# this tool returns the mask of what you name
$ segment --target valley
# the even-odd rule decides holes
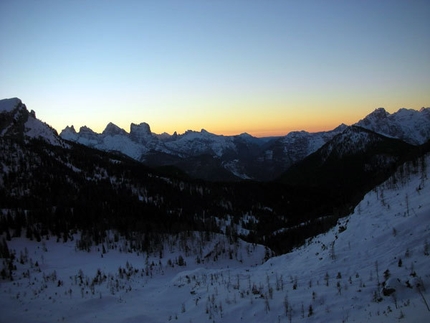
[[[350,215],[339,220],[338,224],[327,232],[308,240],[306,244],[284,255],[267,259],[267,250],[263,246],[244,242],[240,239],[234,242],[230,241],[223,235],[211,235],[209,241],[201,234],[191,232],[185,236],[171,235],[157,252],[135,252],[124,238],[109,237],[110,244],[104,243],[92,247],[85,251],[76,248],[79,233],[68,243],[44,238],[39,242],[17,237],[7,242],[9,250],[15,255],[13,280],[1,282],[2,322],[18,321],[23,322],[170,322],[324,322],[426,322],[430,316],[428,307],[430,275],[428,271],[430,264],[429,248],[430,210],[428,172],[407,163],[387,181],[367,194]]]

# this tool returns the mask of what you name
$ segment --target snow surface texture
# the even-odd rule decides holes
[[[61,139],[57,134],[55,130],[50,127],[46,124],[36,118],[34,114],[30,114],[26,123],[25,124],[25,136],[32,138],[37,138],[42,139],[52,145],[66,147],[67,145]]]
[[[102,253],[103,246],[92,247],[89,253],[75,250],[75,241],[56,242],[54,238],[38,242],[15,238],[8,242],[9,248],[15,250],[18,261],[13,281],[0,281],[0,322],[236,322],[430,322],[430,282],[430,197],[429,169],[430,156],[424,161],[405,164],[393,177],[367,194],[350,216],[341,219],[335,228],[308,241],[306,245],[288,254],[263,261],[266,251],[262,246],[248,244],[240,240],[233,242],[221,235],[213,236],[209,243],[198,232],[184,240],[174,236],[165,246],[163,255],[128,252],[126,242],[121,239],[106,248],[106,254]],[[184,254],[184,242],[189,246],[189,254]],[[200,261],[195,257],[200,254]]]

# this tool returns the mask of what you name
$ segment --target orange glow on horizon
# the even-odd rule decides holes
[[[312,133],[332,130],[342,124],[351,125],[361,120],[377,108],[366,109],[352,107],[348,110],[333,106],[329,109],[315,108],[307,106],[299,109],[285,109],[275,108],[275,112],[269,113],[269,108],[265,114],[263,108],[244,111],[244,109],[234,109],[227,111],[213,112],[209,114],[193,111],[188,114],[177,114],[174,118],[150,114],[150,118],[142,114],[129,115],[122,119],[115,120],[119,115],[105,115],[95,123],[83,112],[79,124],[74,124],[75,130],[79,131],[80,127],[85,125],[97,133],[102,133],[110,121],[129,133],[131,123],[138,124],[144,122],[149,124],[152,133],[158,134],[167,133],[171,135],[175,132],[178,134],[182,134],[189,130],[199,132],[203,129],[216,135],[233,136],[245,133],[255,137],[273,137],[284,136],[293,131],[304,131]],[[390,113],[395,113],[398,109],[386,109]],[[59,134],[66,126],[57,128]]]

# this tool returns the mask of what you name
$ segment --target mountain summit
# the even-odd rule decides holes
[[[6,138],[11,137],[19,138],[25,141],[29,139],[41,139],[55,146],[66,146],[65,142],[61,139],[53,128],[36,118],[36,114],[32,109],[30,113],[20,99],[16,98],[0,100],[0,137]]]
[[[379,108],[355,124],[357,125],[389,137],[397,138],[414,145],[419,145],[424,143],[430,139],[430,108],[423,108],[419,111],[411,109],[407,109],[403,108],[392,114],[388,113],[384,108]]]

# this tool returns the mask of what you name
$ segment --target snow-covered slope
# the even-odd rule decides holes
[[[14,109],[19,108],[19,107],[22,103],[20,99],[16,98],[12,98],[8,99],[4,99],[0,100],[0,113],[5,112],[12,112]]]
[[[264,158],[273,158],[277,155],[281,155],[282,160],[289,165],[291,165],[303,159],[317,150],[336,136],[344,131],[348,127],[343,124],[330,131],[325,131],[312,133],[305,131],[294,131],[279,139],[269,148],[264,151]]]
[[[334,138],[321,148],[320,154],[322,155],[324,162],[329,157],[334,155],[339,158],[350,155],[355,155],[361,153],[365,153],[371,150],[375,146],[382,142],[386,142],[388,138],[375,132],[366,130],[368,129],[355,126],[350,126],[340,134],[334,137]]]
[[[25,135],[31,138],[37,138],[42,139],[49,143],[53,145],[62,146],[68,146],[63,141],[58,135],[56,131],[45,123],[36,118],[36,114],[32,111],[29,116],[25,124]]]
[[[196,234],[173,237],[161,253],[137,254],[131,251],[125,240],[113,241],[108,245],[91,247],[90,252],[76,251],[78,237],[65,243],[58,243],[53,239],[36,242],[18,238],[7,242],[9,248],[15,251],[17,270],[14,275],[14,281],[2,281],[0,287],[1,321],[8,322],[170,322],[428,322],[430,318],[430,247],[430,193],[429,172],[430,155],[413,163],[404,164],[390,179],[366,195],[351,215],[339,220],[338,225],[327,233],[314,238],[305,245],[288,254],[273,258],[261,264],[266,252],[261,246],[226,240],[220,236],[207,242],[203,235]]]
[[[236,149],[232,137],[224,136],[220,135],[220,136],[210,133],[203,129],[199,132],[193,131],[188,131],[183,134],[176,137],[176,140],[167,141],[165,145],[170,150],[186,156],[193,156],[203,154],[210,154],[216,157],[222,157],[226,151]]]
[[[20,99],[16,98],[0,100],[0,112],[3,121],[0,125],[0,137],[15,136],[21,136],[23,133],[26,140],[32,138],[41,139],[53,145],[66,147],[68,145],[61,139],[53,128],[36,118],[36,115],[34,111],[29,112]]]
[[[390,138],[358,126],[349,126],[341,133],[335,136],[318,150],[290,167],[280,178],[281,181],[288,184],[318,186],[327,189],[342,189],[344,194],[349,190],[355,195],[362,188],[362,194],[366,193],[366,190],[386,179],[388,173],[397,163],[406,158],[416,147],[398,139]]]
[[[294,148],[300,148],[304,150],[303,156],[306,156],[316,151],[326,143],[332,139],[335,135],[340,133],[348,127],[343,124],[331,131],[323,132],[311,133],[304,131],[296,132],[292,132],[285,136],[283,140],[284,144],[290,150],[290,154],[298,150]]]
[[[387,136],[403,140],[411,144],[416,145],[422,144],[430,139],[430,108],[423,108],[419,111],[411,109],[407,109],[403,108],[392,114],[388,113],[384,108],[379,108],[355,124],[357,125],[384,135]]]

